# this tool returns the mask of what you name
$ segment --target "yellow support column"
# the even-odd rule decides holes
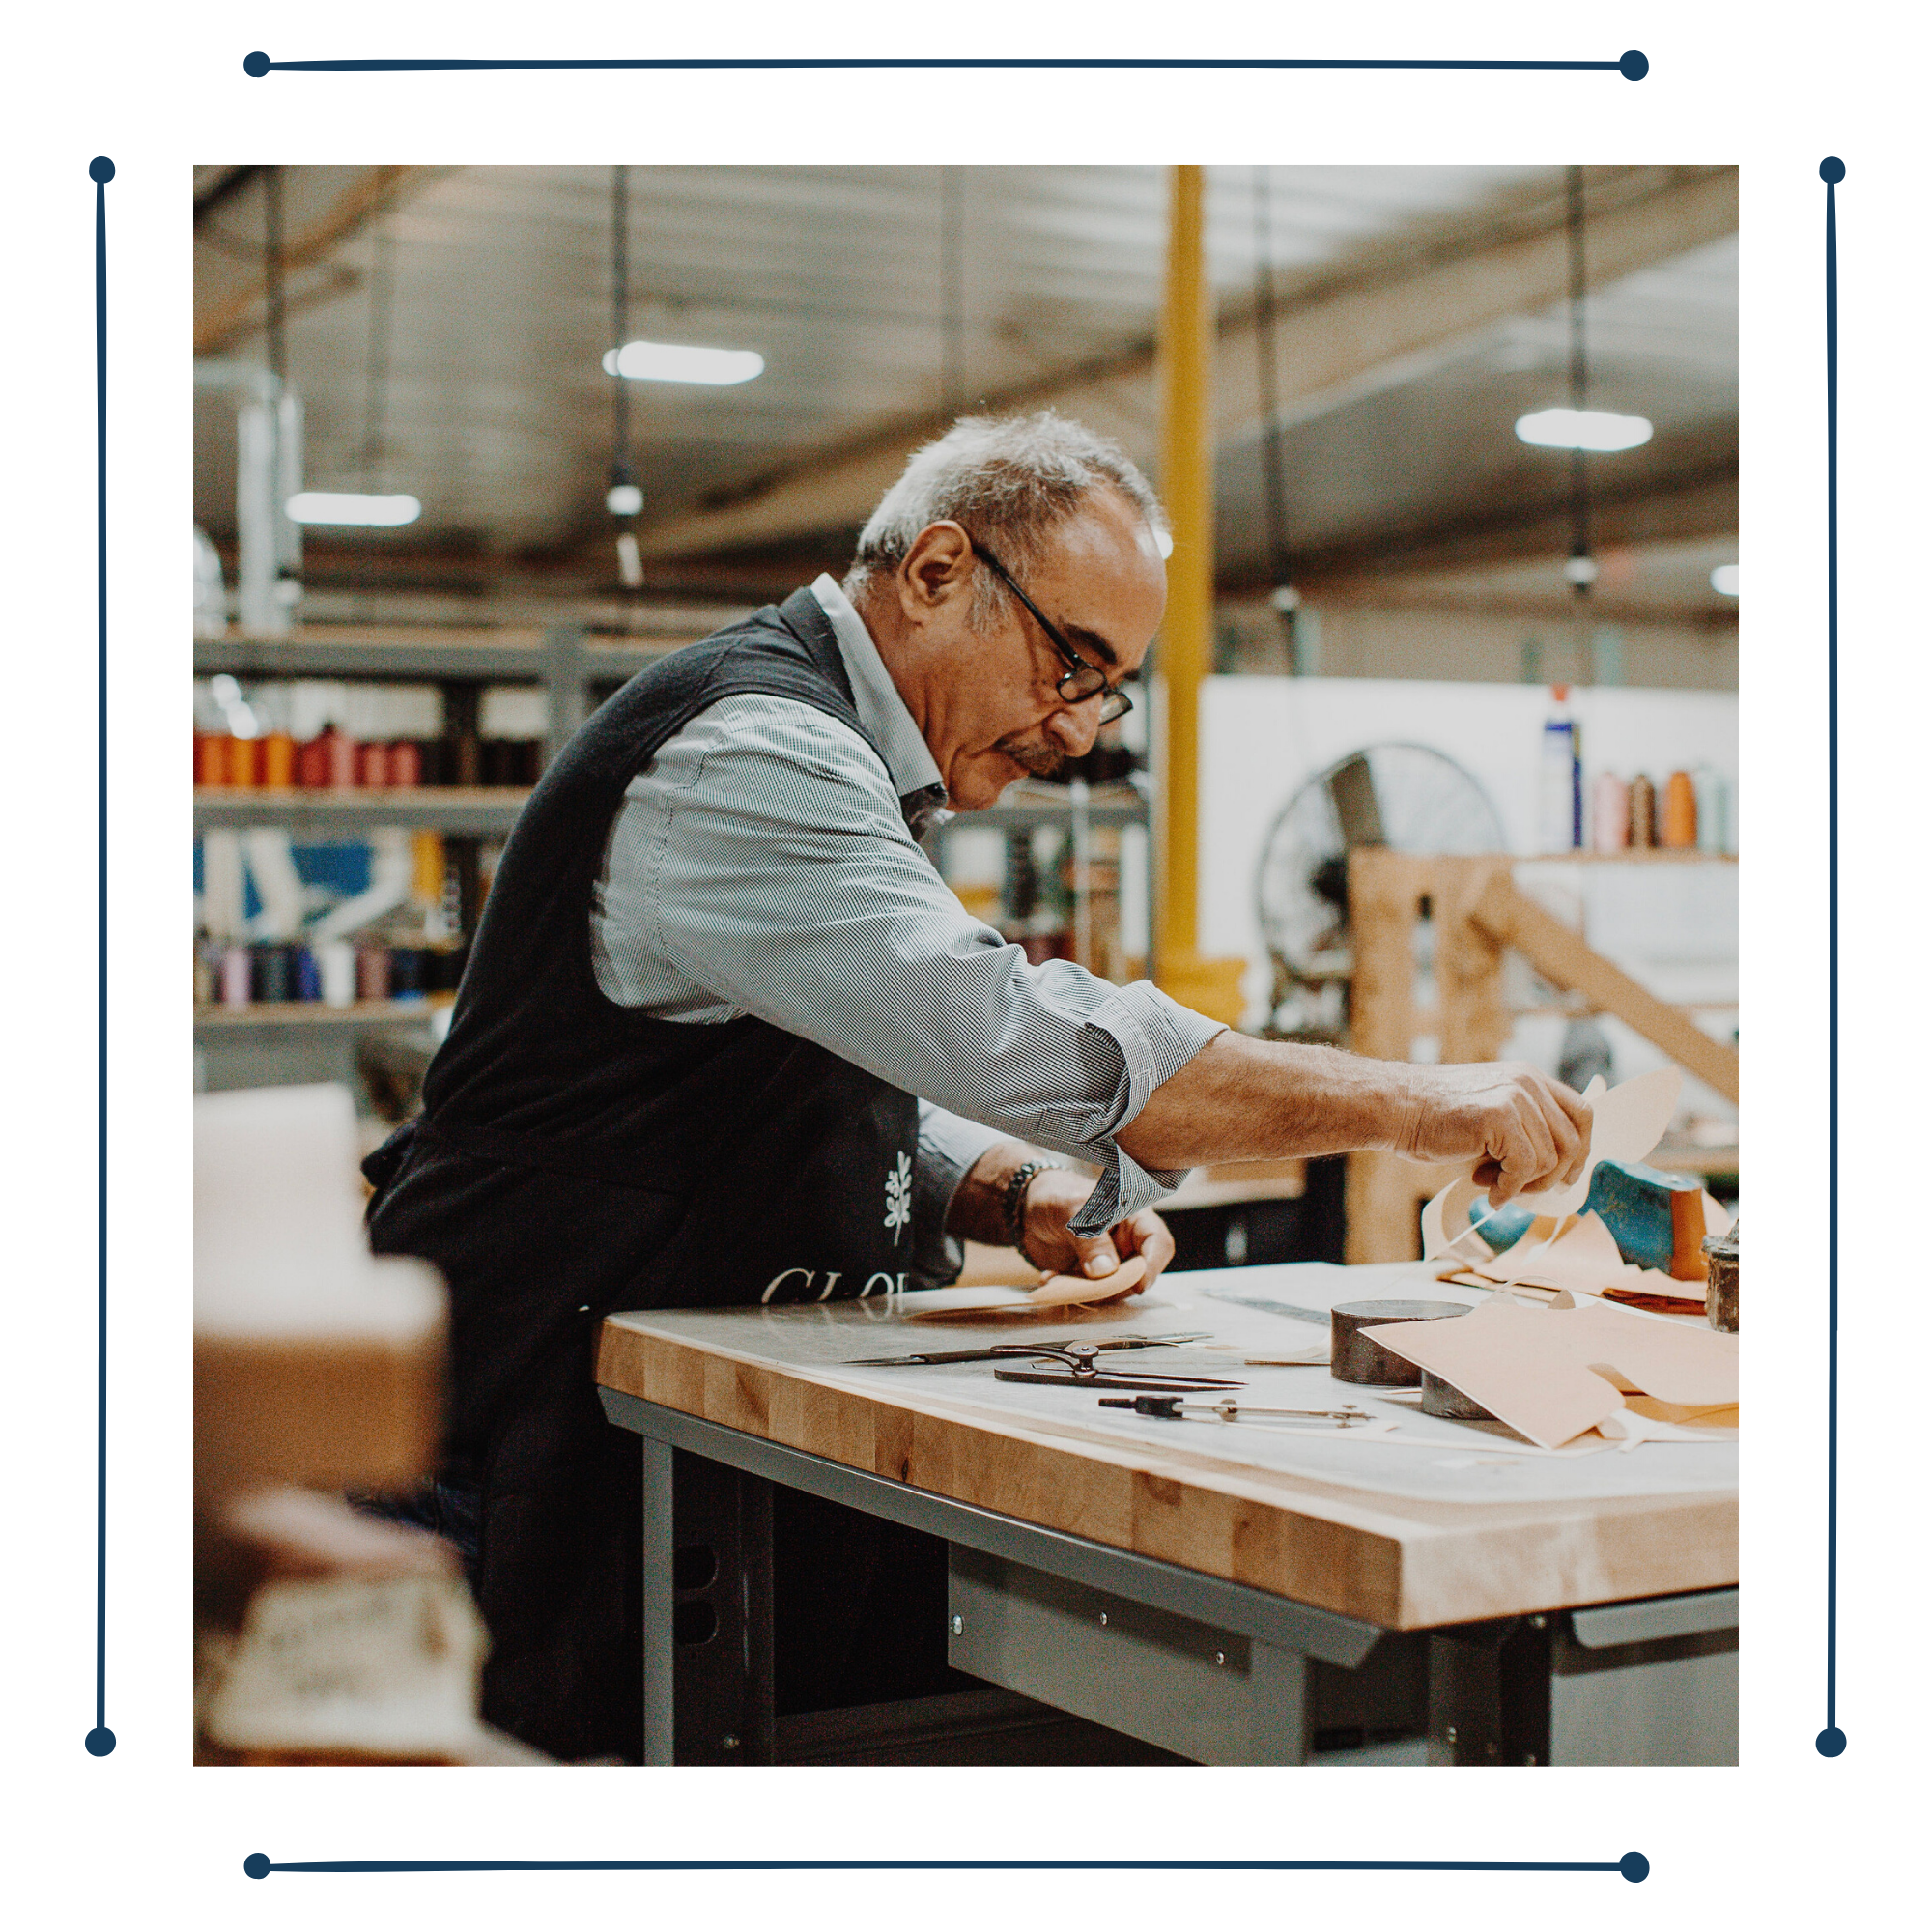
[[[1170,248],[1159,353],[1162,406],[1161,491],[1172,522],[1174,548],[1168,565],[1168,602],[1160,634],[1159,664],[1165,697],[1159,784],[1155,800],[1156,896],[1155,978],[1158,984],[1182,1004],[1233,1026],[1241,1020],[1243,959],[1200,957],[1198,923],[1199,797],[1199,686],[1211,662],[1214,555],[1213,302],[1203,253],[1203,168],[1178,165],[1173,171]]]

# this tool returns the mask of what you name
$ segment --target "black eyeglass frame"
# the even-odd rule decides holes
[[[1035,619],[1068,668],[1056,683],[1057,694],[1068,704],[1084,703],[1097,696],[1103,697],[1098,722],[1102,726],[1127,714],[1133,707],[1132,697],[1119,685],[1109,683],[1102,668],[1074,650],[1055,626],[1037,608],[1000,560],[978,540],[968,536],[975,554],[988,565]],[[1090,685],[1086,690],[1069,690],[1069,686]]]

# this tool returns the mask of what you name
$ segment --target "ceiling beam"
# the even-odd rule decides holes
[[[285,242],[282,259],[283,273],[293,273],[314,265],[368,223],[450,171],[444,167],[380,166],[363,169],[319,219]],[[221,355],[266,327],[267,315],[266,291],[251,286],[218,302],[194,321],[194,352],[197,356]]]
[[[1286,285],[1276,308],[1277,394],[1284,416],[1302,417],[1345,400],[1390,364],[1564,299],[1568,289],[1563,196],[1544,184],[1488,209],[1405,230]],[[861,524],[917,445],[944,430],[948,414],[919,414],[810,451],[659,522],[639,534],[647,557],[690,556]],[[1738,213],[1737,170],[1727,167],[1629,167],[1586,170],[1587,282],[1597,289],[1736,232]],[[1137,459],[1151,466],[1156,442],[1151,336],[976,401],[976,408],[1001,412],[1052,406],[1120,440]],[[1224,445],[1259,433],[1259,337],[1251,302],[1223,308],[1217,354],[1217,440]]]
[[[207,218],[237,194],[255,177],[264,171],[259,165],[232,165],[211,170],[211,183],[196,193],[193,212],[193,225],[198,230]]]

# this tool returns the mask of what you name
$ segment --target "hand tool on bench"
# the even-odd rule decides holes
[[[1338,1409],[1307,1409],[1241,1404],[1229,1397],[1212,1404],[1185,1402],[1180,1396],[1153,1394],[1128,1398],[1100,1398],[1100,1407],[1131,1408],[1135,1413],[1165,1419],[1183,1419],[1189,1415],[1211,1416],[1225,1423],[1258,1417],[1324,1421],[1342,1429],[1373,1423],[1377,1418],[1350,1404]]]
[[[1066,1365],[1065,1372],[997,1368],[996,1380],[1086,1388],[1097,1387],[1160,1391],[1192,1391],[1237,1388],[1246,1384],[1236,1379],[1152,1375],[1124,1376],[1100,1370],[1096,1358],[1101,1345],[1083,1343],[1056,1350],[1024,1345],[1010,1345],[1004,1353],[1035,1360],[1056,1360]]]
[[[1074,1341],[1051,1343],[999,1344],[953,1350],[932,1350],[890,1357],[855,1359],[839,1365],[844,1366],[918,1366],[978,1361],[1053,1353],[1075,1347]],[[1080,1346],[1101,1350],[1134,1350],[1167,1346],[1178,1346],[1210,1339],[1207,1331],[1196,1333],[1156,1336],[1131,1336],[1102,1339]]]

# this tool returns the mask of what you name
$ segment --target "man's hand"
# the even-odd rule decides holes
[[[1147,1263],[1147,1273],[1135,1293],[1143,1292],[1175,1257],[1175,1239],[1157,1213],[1146,1208],[1100,1235],[1074,1235],[1067,1224],[1093,1190],[1088,1177],[1051,1168],[1036,1176],[1027,1188],[1024,1218],[1026,1256],[1046,1273],[1070,1273],[1097,1279],[1113,1272],[1124,1259],[1139,1253]]]
[[[1518,1194],[1572,1183],[1580,1177],[1590,1145],[1591,1114],[1575,1092],[1525,1063],[1492,1063],[1406,1066],[1408,1092],[1393,1143],[1394,1151],[1424,1162],[1475,1162],[1474,1180],[1488,1188],[1491,1205],[1497,1208]]]

